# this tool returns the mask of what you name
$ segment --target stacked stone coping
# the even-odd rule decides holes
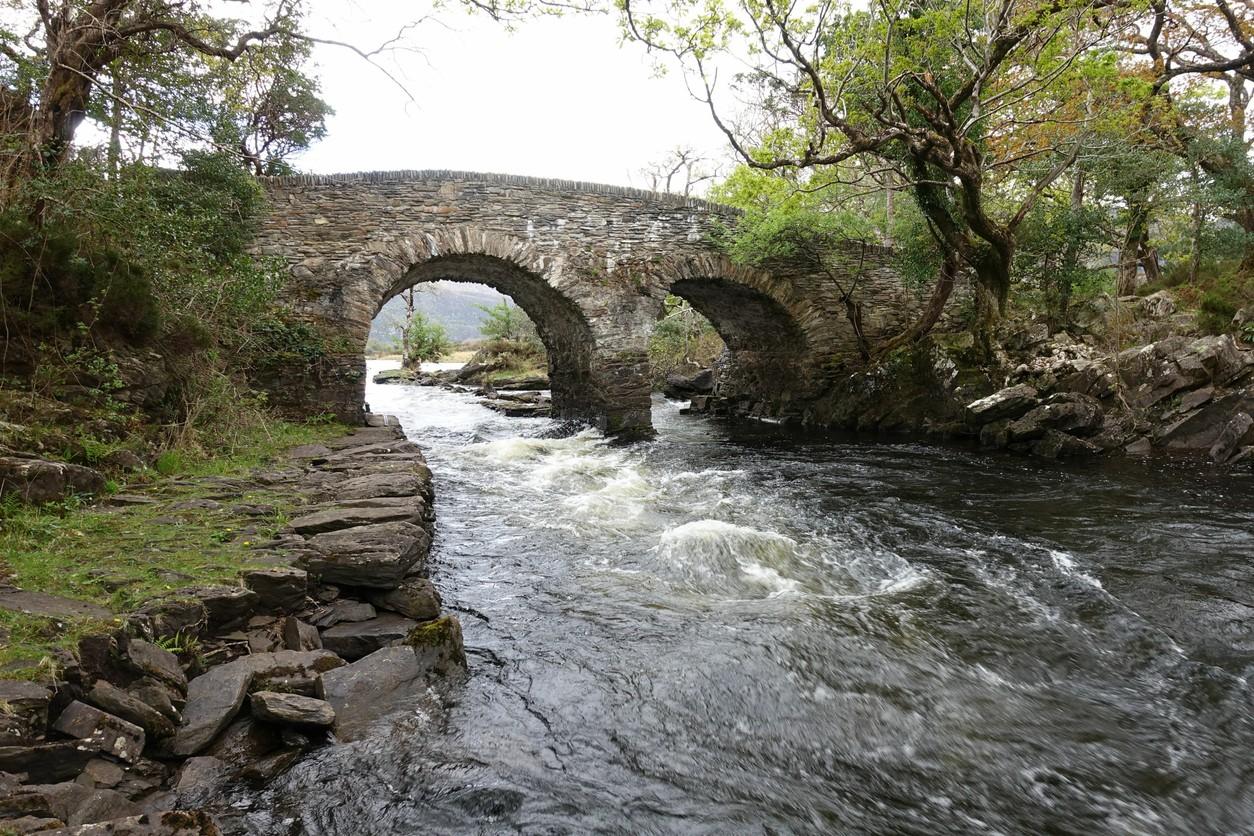
[[[656,202],[671,207],[739,217],[744,213],[737,208],[694,197],[621,186],[584,181],[499,173],[477,172],[448,169],[405,169],[401,170],[321,174],[302,174],[266,176],[258,178],[261,183],[278,187],[317,186],[356,183],[378,184],[390,183],[448,181],[483,182],[553,191],[582,192],[613,197],[622,197]]]

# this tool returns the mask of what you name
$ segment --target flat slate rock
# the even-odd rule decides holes
[[[255,718],[269,722],[299,726],[326,728],[334,725],[335,715],[333,707],[324,700],[293,694],[270,692],[258,692],[251,695],[250,701],[252,714]]]
[[[367,499],[385,497],[405,497],[419,495],[430,485],[416,473],[403,473],[370,474],[349,479],[339,484],[336,490],[336,497],[341,500]]]
[[[114,618],[114,613],[103,607],[88,602],[32,591],[16,589],[0,589],[0,609],[20,613],[57,619],[87,619],[108,620]]]
[[[422,527],[406,522],[390,522],[315,535],[308,543],[319,555],[305,557],[306,569],[325,583],[386,589],[395,588],[419,561],[425,559],[430,543],[430,537]]]
[[[400,506],[380,507],[360,507],[338,506],[301,516],[291,521],[288,527],[301,535],[308,536],[382,523],[397,522],[418,523],[422,518],[422,508],[409,504]]]
[[[26,774],[31,782],[52,783],[74,779],[84,769],[87,763],[100,753],[95,747],[75,740],[24,746],[10,746],[0,747],[0,772],[14,774]]]
[[[311,624],[320,628],[330,628],[338,624],[366,621],[377,617],[378,613],[373,605],[369,603],[350,599],[338,599],[318,609],[309,619]]]
[[[166,747],[170,754],[179,757],[187,757],[195,754],[212,742],[215,737],[224,730],[241,708],[254,674],[250,665],[240,664],[241,660],[212,668],[188,683],[187,702],[182,713],[183,724]]]
[[[322,641],[325,648],[350,661],[359,659],[393,643],[404,639],[418,623],[399,615],[388,613],[367,621],[340,624],[322,632]]]
[[[53,725],[55,730],[67,736],[78,739],[82,744],[94,747],[98,751],[129,763],[134,763],[142,754],[147,737],[141,727],[80,701],[74,701],[60,713]]]
[[[441,599],[433,584],[425,578],[406,578],[397,589],[377,592],[370,595],[370,601],[377,608],[399,614],[417,621],[424,621],[437,618],[440,613]]]

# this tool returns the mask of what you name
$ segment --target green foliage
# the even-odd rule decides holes
[[[480,332],[486,338],[493,340],[501,340],[531,342],[539,345],[539,339],[534,325],[523,309],[510,304],[507,300],[503,300],[495,306],[476,305],[487,315],[480,326]]]
[[[406,356],[402,359],[406,366],[412,366],[425,362],[437,362],[452,351],[452,344],[443,325],[430,319],[421,312],[414,310],[406,327]]]
[[[685,300],[669,294],[664,302],[664,313],[650,337],[648,348],[651,373],[655,387],[665,382],[667,376],[676,371],[710,367],[724,349],[724,344],[712,324]]]

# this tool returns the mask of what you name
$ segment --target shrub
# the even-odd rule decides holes
[[[405,345],[406,351],[403,363],[408,368],[424,362],[437,362],[452,350],[452,344],[443,325],[429,319],[419,311],[414,311],[406,327]]]

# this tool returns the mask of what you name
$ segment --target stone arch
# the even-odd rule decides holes
[[[720,359],[717,377],[718,394],[729,397],[745,396],[760,400],[786,398],[797,384],[811,352],[811,344],[801,312],[805,308],[793,297],[793,288],[769,273],[737,265],[721,255],[669,260],[660,270],[663,290],[686,300],[713,325],[725,343],[728,352]]]
[[[362,254],[349,258],[342,268],[359,276],[346,292],[361,298],[357,305],[369,313],[368,324],[388,300],[415,284],[442,280],[485,284],[512,298],[532,319],[548,354],[554,413],[560,417],[585,418],[597,415],[603,405],[599,403],[592,366],[595,346],[593,331],[583,310],[561,285],[561,260],[539,254],[527,243],[499,233],[463,227],[371,242]]]

